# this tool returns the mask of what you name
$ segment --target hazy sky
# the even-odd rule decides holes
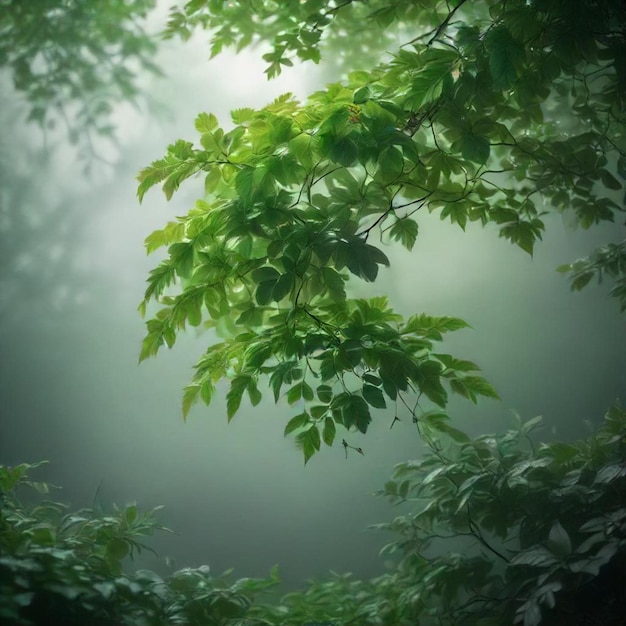
[[[153,543],[162,555],[174,557],[178,567],[208,564],[217,572],[233,565],[236,576],[262,576],[277,562],[288,585],[333,569],[369,576],[383,568],[376,555],[385,538],[364,528],[397,514],[386,502],[370,495],[386,481],[394,464],[419,455],[422,447],[408,419],[390,429],[391,417],[380,411],[367,437],[349,435],[367,454],[346,459],[340,444],[324,449],[304,468],[300,451],[281,432],[293,409],[267,401],[254,409],[246,407],[227,425],[222,396],[209,408],[197,406],[185,424],[180,415],[180,393],[211,336],[190,333],[155,360],[136,364],[144,325],[136,310],[147,273],[159,257],[145,258],[144,236],[189,208],[202,191],[201,181],[191,181],[170,204],[154,189],[139,207],[135,195],[137,170],[163,155],[166,145],[178,138],[194,139],[193,118],[201,111],[213,112],[226,123],[229,109],[261,105],[287,90],[302,96],[319,85],[321,73],[310,65],[287,72],[277,81],[267,82],[256,53],[223,56],[209,62],[205,36],[186,43],[166,42],[159,58],[168,79],[144,78],[146,87],[170,112],[156,119],[152,113],[122,105],[115,116],[120,138],[116,168],[99,170],[90,178],[83,178],[70,148],[59,144],[52,162],[33,171],[31,152],[16,146],[38,144],[37,129],[12,126],[11,144],[23,157],[12,159],[16,184],[29,186],[23,206],[16,189],[9,189],[10,211],[27,211],[37,225],[38,216],[51,215],[55,224],[68,223],[52,236],[34,226],[19,242],[23,263],[52,272],[52,251],[66,263],[44,284],[38,269],[29,285],[27,269],[3,274],[0,337],[0,462],[7,464],[48,459],[47,478],[64,487],[59,497],[77,506],[89,505],[99,487],[103,503],[137,501],[143,508],[164,504],[163,521],[178,534],[158,536]],[[387,250],[393,264],[374,286],[354,281],[357,295],[387,294],[399,312],[455,315],[465,319],[474,327],[451,335],[440,350],[477,361],[502,397],[502,402],[484,401],[476,407],[463,400],[453,400],[450,410],[459,423],[475,433],[508,428],[512,409],[526,418],[542,413],[546,420],[545,437],[571,438],[586,433],[585,419],[596,420],[623,391],[626,381],[625,319],[603,288],[591,287],[581,293],[570,293],[567,280],[553,269],[591,251],[597,244],[625,237],[621,222],[588,232],[571,230],[559,217],[549,218],[547,232],[533,259],[498,236],[495,230],[470,225],[467,232],[429,215],[420,217],[420,234],[413,254],[396,248]],[[0,245],[8,244],[16,233],[2,230]]]

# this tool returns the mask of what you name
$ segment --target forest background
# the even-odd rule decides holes
[[[20,75],[20,63],[5,50],[5,91],[3,111],[9,131],[3,163],[3,331],[2,390],[2,459],[8,465],[48,458],[51,462],[46,479],[64,486],[64,497],[77,506],[139,499],[143,508],[165,503],[164,521],[181,535],[156,539],[158,552],[175,556],[177,564],[196,565],[199,550],[216,571],[235,565],[237,573],[260,576],[279,561],[283,578],[296,587],[304,578],[333,569],[370,577],[383,569],[374,554],[382,542],[374,533],[360,533],[368,524],[389,518],[388,504],[368,495],[384,483],[393,464],[421,456],[424,447],[406,417],[390,430],[393,415],[377,417],[365,435],[350,433],[349,444],[366,452],[345,457],[339,440],[301,467],[302,451],[281,438],[286,423],[296,412],[283,401],[277,408],[268,402],[226,424],[226,386],[220,387],[209,412],[198,406],[182,424],[177,392],[189,381],[189,367],[206,348],[206,335],[180,337],[175,349],[137,368],[135,363],[144,326],[134,311],[146,274],[155,262],[143,256],[142,240],[153,229],[186,212],[203,192],[203,181],[190,179],[169,204],[150,193],[142,210],[136,208],[134,175],[180,136],[190,140],[196,133],[193,122],[200,111],[214,112],[223,124],[229,119],[228,110],[263,105],[286,89],[302,98],[351,69],[367,69],[379,51],[347,46],[348,38],[333,42],[337,62],[313,71],[310,64],[287,69],[262,93],[265,50],[219,58],[206,65],[207,39],[200,33],[184,43],[161,41],[156,58],[145,41],[138,58],[147,56],[167,78],[138,72],[136,77],[113,74],[93,89],[101,96],[112,86],[140,98],[141,109],[119,102],[120,94],[89,100],[110,105],[81,115],[84,92],[61,93],[59,103],[71,121],[68,127],[58,115],[54,129],[48,126],[51,108],[37,109],[34,76]],[[475,434],[510,427],[512,408],[527,418],[543,412],[548,422],[541,439],[580,437],[589,431],[584,420],[598,418],[623,389],[623,324],[616,301],[603,297],[612,283],[571,295],[567,280],[553,270],[611,241],[619,244],[623,219],[581,230],[572,212],[548,214],[543,240],[533,247],[533,258],[496,235],[498,227],[468,223],[465,231],[421,210],[417,243],[410,254],[396,246],[383,249],[390,261],[373,286],[353,279],[350,293],[363,297],[385,294],[399,314],[455,315],[473,326],[447,336],[443,351],[478,363],[503,402],[482,401],[478,407],[454,398],[447,406],[456,426]],[[617,160],[597,168],[597,176],[618,208],[623,205]],[[481,140],[458,147],[464,160],[480,164],[485,145]],[[5,22],[5,32],[28,33],[27,22]],[[152,13],[147,27],[159,31],[166,13]],[[351,167],[350,143],[334,155]],[[394,20],[382,13],[372,23],[375,30]],[[433,18],[445,16],[445,3],[432,3]],[[362,110],[368,101],[352,95],[350,105]],[[584,62],[591,62],[581,44],[572,44]],[[118,143],[106,142],[109,123]],[[159,102],[140,95],[149,92],[162,94]],[[460,71],[445,59],[450,77]],[[257,67],[244,81],[231,79]],[[67,32],[61,48],[79,34]],[[354,125],[355,108],[343,122]],[[397,3],[400,14],[414,3]],[[604,222],[601,210],[588,220]],[[386,153],[393,168],[396,148]],[[189,3],[190,14],[204,3]],[[110,3],[123,12],[126,3]],[[39,120],[47,131],[32,127]],[[38,185],[31,184],[36,167]],[[254,75],[258,89],[249,86]]]

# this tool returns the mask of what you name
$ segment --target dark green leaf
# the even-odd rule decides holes
[[[277,280],[267,280],[259,283],[256,288],[255,297],[258,304],[262,306],[269,304],[273,299],[274,290],[277,283]]]
[[[364,384],[362,390],[363,396],[367,403],[373,407],[378,408],[386,408],[386,403],[382,392],[379,388],[369,384]]]
[[[246,375],[240,375],[232,379],[230,387],[226,397],[227,401],[227,411],[228,421],[230,421],[238,410],[240,406],[244,391],[246,391],[250,381],[250,377]]]
[[[321,442],[319,430],[316,425],[312,425],[305,431],[296,435],[296,444],[303,450],[305,463],[306,464],[316,451],[320,449]]]
[[[320,401],[321,402],[326,404],[330,403],[333,398],[333,393],[332,388],[328,385],[319,385],[316,390],[317,395]]]
[[[507,89],[513,86],[517,80],[518,72],[518,68],[521,67],[525,59],[525,51],[523,46],[513,38],[508,30],[505,26],[499,26],[490,31],[486,39],[487,48],[489,53],[489,66],[495,87],[499,89]]]
[[[418,225],[416,221],[410,218],[407,217],[399,219],[394,223],[390,230],[390,236],[394,239],[400,242],[403,246],[409,250],[413,249],[418,233]]]
[[[555,521],[550,531],[547,546],[552,553],[562,558],[564,558],[570,555],[572,550],[571,541],[567,532],[563,526],[557,521]]]
[[[129,546],[127,542],[122,539],[114,537],[108,541],[106,548],[107,550],[107,554],[110,558],[118,561],[124,559],[128,555],[129,551]]]
[[[274,281],[275,282],[280,278],[280,274],[277,269],[271,266],[264,266],[254,270],[252,273],[252,277],[254,281],[258,283]]]
[[[462,154],[463,158],[476,163],[483,164],[487,162],[489,158],[491,148],[489,139],[483,136],[472,134],[464,134],[456,141],[452,145],[453,150]]]
[[[286,297],[291,291],[294,285],[294,274],[283,274],[275,283],[273,288],[272,295],[272,300],[279,301]]]
[[[331,446],[334,441],[336,434],[336,428],[334,420],[332,417],[329,416],[324,419],[323,435],[322,433],[323,441],[327,444],[325,445]]]
[[[609,172],[605,169],[601,169],[600,172],[601,179],[603,184],[609,189],[615,190],[619,190],[622,188],[622,184]]]

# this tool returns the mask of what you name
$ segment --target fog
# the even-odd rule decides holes
[[[345,455],[341,445],[323,449],[305,466],[291,438],[283,438],[284,425],[293,412],[284,402],[275,406],[268,395],[256,409],[246,405],[228,425],[224,400],[226,382],[211,407],[196,406],[184,423],[180,407],[181,391],[211,336],[190,331],[171,349],[140,365],[137,358],[145,324],[137,311],[148,271],[158,262],[158,254],[146,257],[142,241],[153,230],[186,211],[202,192],[202,180],[188,181],[170,203],[155,189],[138,205],[135,176],[140,168],[163,155],[167,144],[179,138],[194,140],[193,118],[201,111],[213,112],[227,125],[229,109],[262,105],[287,90],[303,98],[328,80],[333,71],[309,66],[288,69],[278,80],[266,81],[258,52],[224,55],[209,62],[206,37],[194,37],[190,42],[164,41],[157,60],[166,77],[141,77],[148,99],[139,109],[122,103],[113,115],[120,143],[101,147],[110,165],[99,163],[86,175],[60,131],[47,159],[41,155],[41,131],[25,122],[19,95],[10,91],[6,74],[0,114],[7,132],[0,148],[2,187],[0,234],[3,264],[0,274],[0,464],[49,461],[37,476],[64,488],[52,497],[79,506],[137,501],[142,508],[164,505],[160,520],[176,534],[158,534],[150,544],[179,567],[209,564],[215,573],[234,566],[236,576],[263,576],[277,562],[286,589],[333,569],[369,577],[384,571],[377,553],[386,539],[366,526],[392,518],[396,511],[385,501],[371,495],[389,476],[395,463],[420,456],[423,449],[409,418],[389,428],[393,417],[380,410],[366,436],[350,434],[350,442],[363,448],[366,455]],[[625,234],[621,222],[581,232],[557,216],[551,217],[533,258],[498,237],[496,229],[469,225],[465,232],[433,215],[419,216],[420,233],[413,253],[389,247],[391,265],[374,285],[352,281],[352,292],[360,296],[386,294],[399,312],[453,315],[465,319],[473,327],[449,335],[440,350],[478,362],[503,401],[483,400],[477,406],[457,398],[449,404],[455,423],[473,433],[504,430],[512,424],[512,410],[527,418],[543,413],[546,422],[540,437],[568,439],[585,435],[624,390],[626,381],[625,319],[605,286],[591,286],[576,294],[555,268]],[[146,558],[149,567],[165,569],[163,561]]]

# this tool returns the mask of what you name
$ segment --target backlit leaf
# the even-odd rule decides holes
[[[310,420],[310,415],[305,411],[290,419],[285,427],[284,432],[284,436],[286,436],[292,432],[307,425]]]
[[[403,246],[409,250],[413,249],[418,233],[418,225],[416,221],[410,218],[406,217],[396,221],[390,229],[390,236],[394,239],[400,242]]]
[[[336,428],[335,423],[333,418],[329,416],[325,418],[322,437],[327,446],[331,446],[335,438],[336,434]]]

